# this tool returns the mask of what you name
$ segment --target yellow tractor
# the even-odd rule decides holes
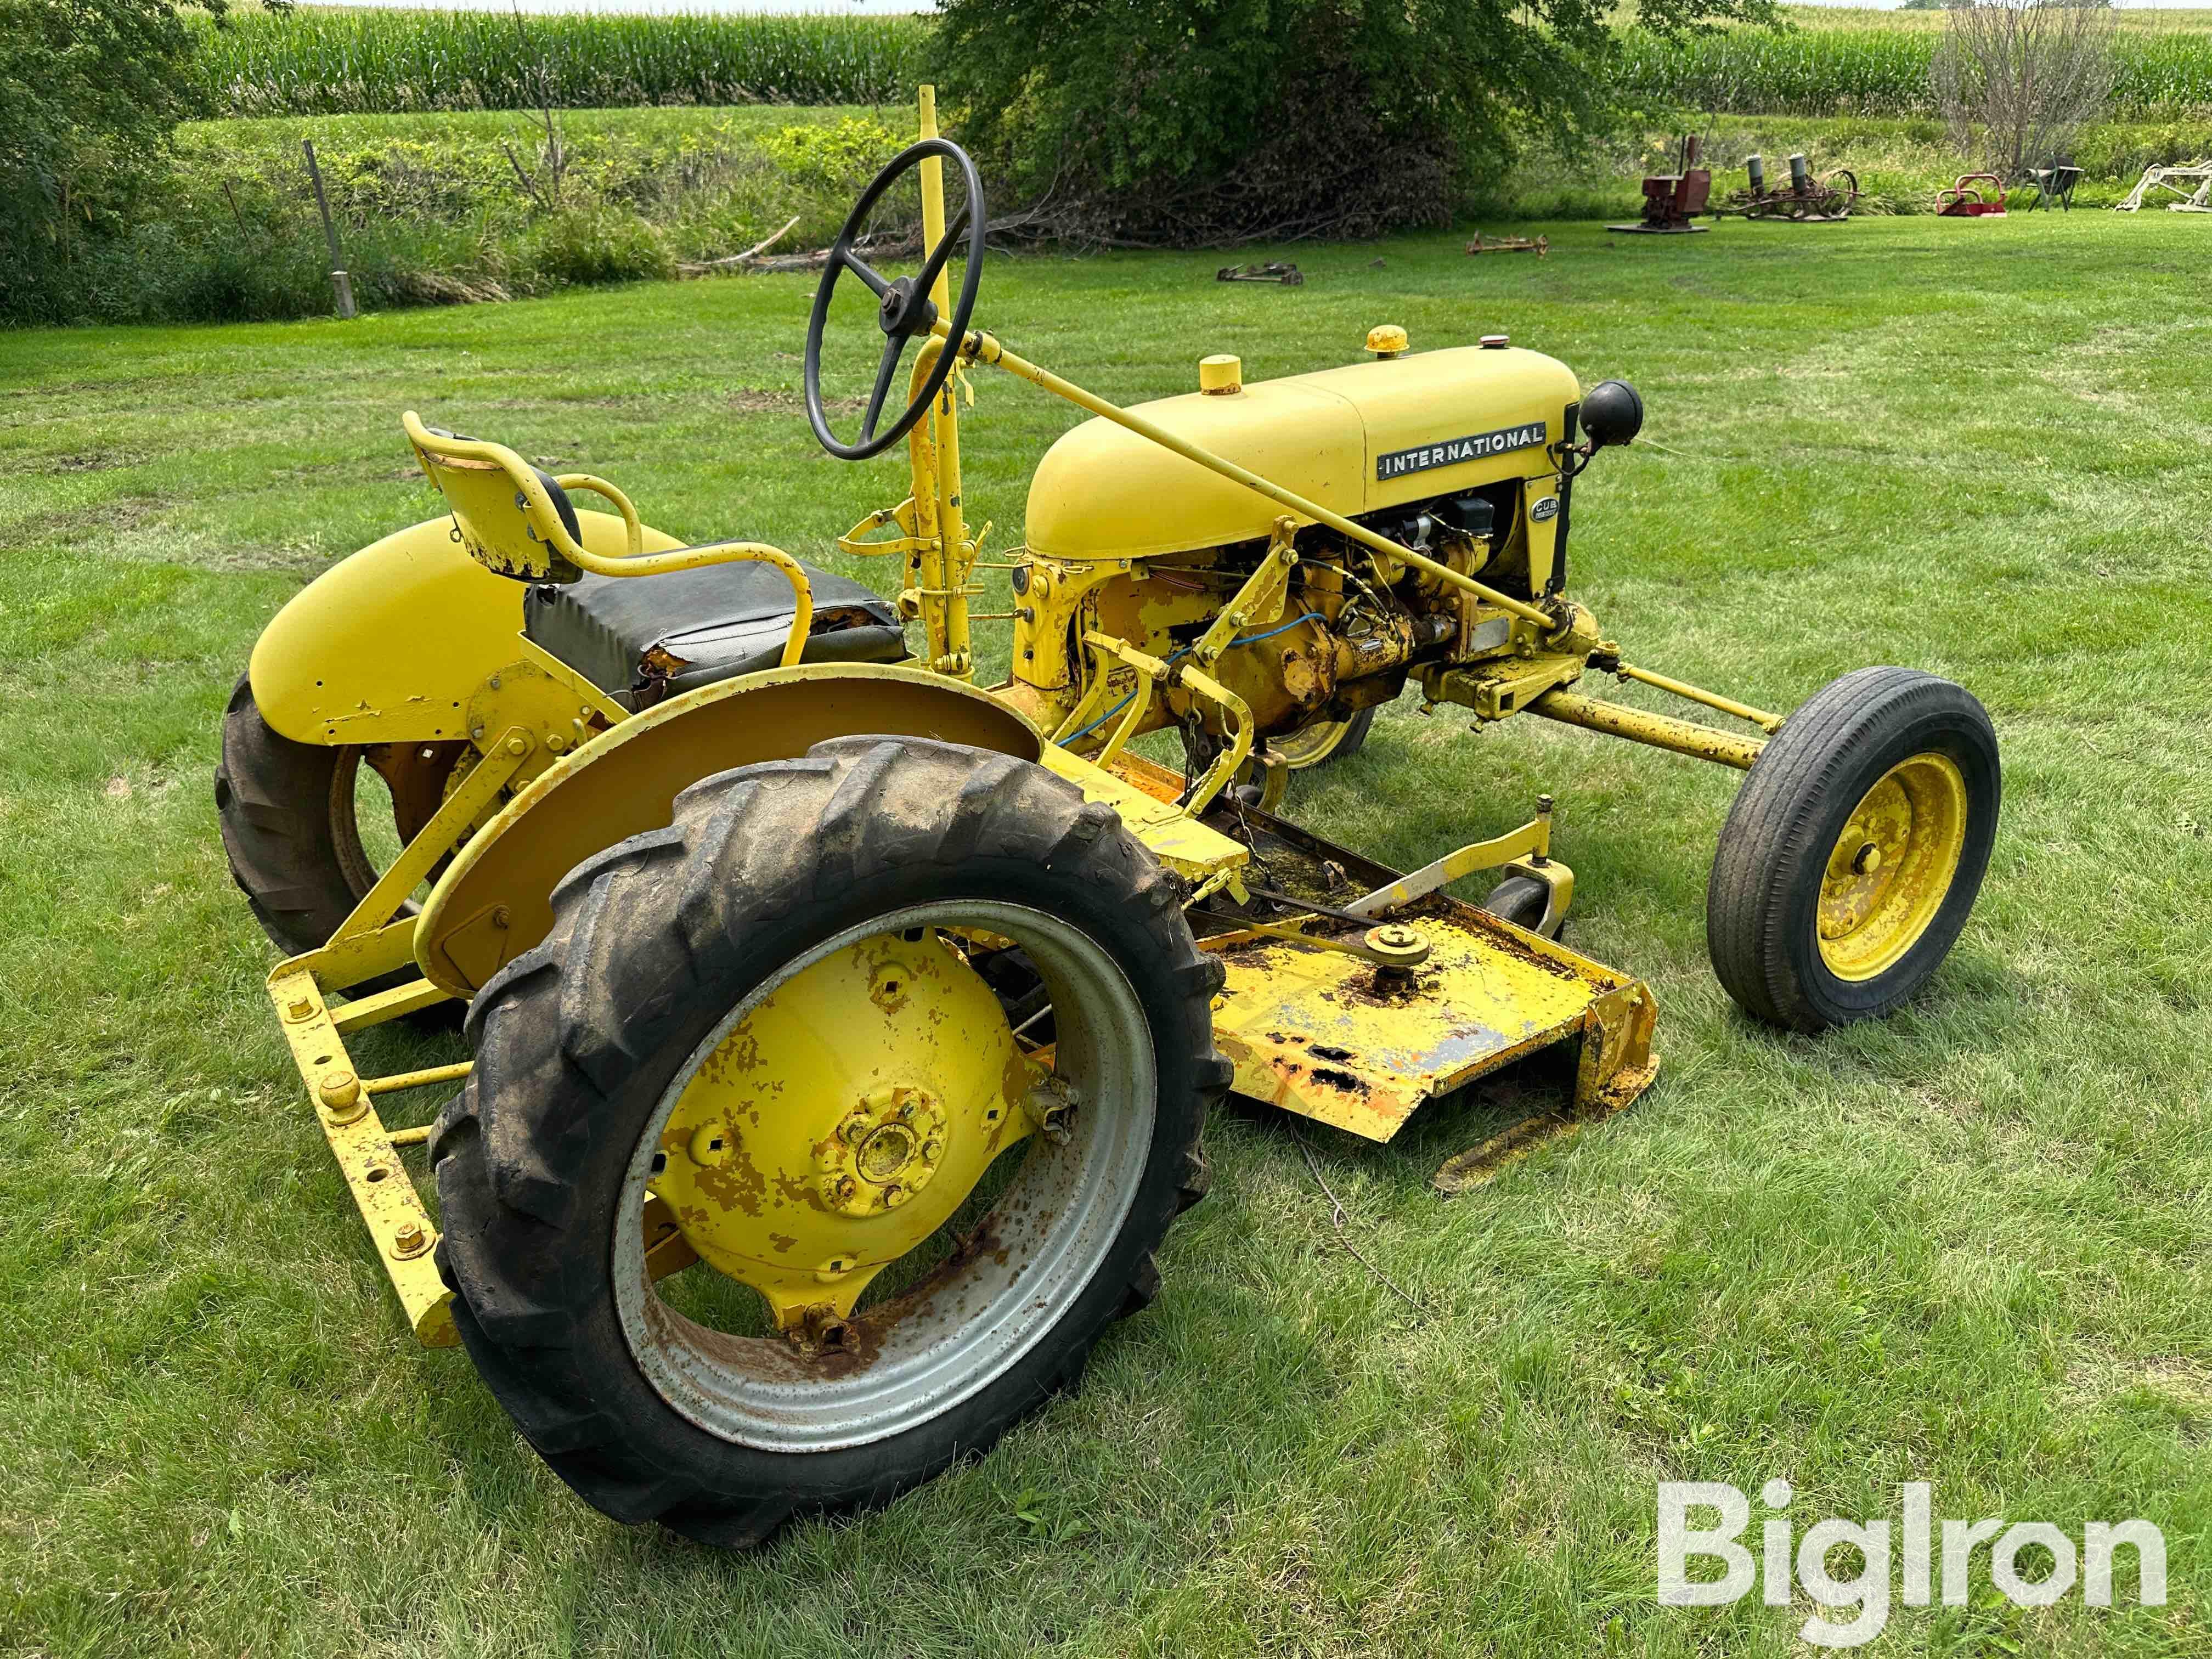
[[[1785,719],[1633,665],[1564,590],[1573,483],[1599,450],[1635,437],[1640,400],[1501,339],[1425,353],[1378,325],[1365,362],[1249,385],[1234,358],[1205,358],[1192,393],[1119,409],[972,329],[988,220],[974,164],[936,129],[925,90],[921,135],[863,194],[819,278],[804,356],[809,421],[830,454],[860,460],[906,443],[912,489],[838,542],[902,573],[891,599],[753,541],[684,545],[649,527],[617,486],[404,416],[413,454],[450,509],[342,561],[290,602],[263,634],[226,714],[216,793],[230,866],[284,959],[268,989],[313,1109],[417,1336],[461,1345],[532,1445],[591,1504],[720,1545],[757,1540],[789,1516],[884,1500],[981,1447],[1078,1372],[1106,1326],[1152,1297],[1166,1229],[1206,1188],[1200,1127],[1226,1090],[1382,1141],[1421,1106],[1524,1055],[1570,1044],[1573,1118],[1625,1106],[1655,1075],[1649,989],[1558,942],[1574,881],[1552,847],[1550,812],[1404,875],[1298,829],[1274,812],[1288,771],[1345,753],[1407,684],[1486,723],[1532,714],[1743,769],[1710,880],[1710,952],[1722,982],[1752,1016],[1802,1031],[1883,1012],[1920,989],[1961,931],[1990,857],[2000,783],[1991,725],[1966,690],[1922,672],[1873,667],[1832,682]],[[1003,560],[1015,604],[1009,678],[977,687],[969,609],[982,549],[963,511],[957,404],[988,365],[1088,410],[1035,472],[1024,545]],[[881,355],[850,441],[832,432],[823,349],[840,288],[872,305]],[[465,1006],[471,1061],[374,1077],[353,1056],[368,1027]],[[1595,671],[1642,682],[1741,721],[1740,732],[1606,701],[1578,688]],[[918,270],[893,281],[871,217],[896,185],[919,190]],[[405,1091],[460,1085],[434,1125],[388,1127],[379,1107]],[[1170,727],[1183,738],[1180,767],[1132,746]],[[404,1160],[422,1146],[435,1179],[435,1220]],[[1444,889],[1483,871],[1495,883],[1480,907]]]

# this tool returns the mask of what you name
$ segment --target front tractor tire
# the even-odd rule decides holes
[[[1290,732],[1272,736],[1267,740],[1292,771],[1306,770],[1358,753],[1366,741],[1377,711],[1370,706],[1340,720],[1316,717]]]
[[[2001,795],[1997,738],[1982,704],[1959,685],[1929,674],[1897,667],[1869,667],[1831,681],[1789,718],[1752,766],[1724,823],[1708,885],[1708,942],[1711,963],[1725,989],[1748,1014],[1776,1026],[1808,1032],[1892,1012],[1924,986],[1954,945],[1975,902],[1991,854]]]
[[[1152,1298],[1166,1228],[1205,1188],[1200,1131],[1231,1074],[1212,1042],[1210,1004],[1223,971],[1194,947],[1173,879],[1107,807],[1030,762],[948,743],[859,736],[706,779],[678,797],[670,828],[632,837],[579,865],[556,890],[552,932],[484,987],[469,1013],[476,1067],[432,1144],[444,1229],[438,1251],[460,1335],[483,1379],[544,1461],[587,1502],[622,1522],[656,1522],[709,1545],[750,1546],[793,1516],[884,1503],[993,1442],[1079,1372],[1106,1327]],[[654,1218],[680,1226],[687,1266],[666,1279]]]

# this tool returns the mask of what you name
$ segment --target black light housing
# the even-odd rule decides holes
[[[1643,399],[1632,386],[1624,380],[1608,380],[1592,388],[1582,400],[1579,420],[1584,434],[1594,449],[1625,445],[1632,441],[1640,430],[1644,416]]]

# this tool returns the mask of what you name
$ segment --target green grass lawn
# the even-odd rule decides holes
[[[1571,942],[1656,988],[1665,1072],[1638,1107],[1449,1202],[1426,1184],[1437,1163],[1548,1095],[1510,1075],[1381,1146],[1231,1112],[1211,1126],[1216,1187],[1170,1237],[1161,1300],[1104,1342],[1086,1382],[980,1460],[878,1514],[794,1528],[763,1553],[732,1559],[601,1520],[545,1472],[455,1352],[416,1347],[303,1100],[260,987],[272,956],[227,877],[209,796],[219,711],[261,625],[301,583],[356,546],[434,510],[402,446],[401,408],[615,478],[679,536],[762,535],[829,564],[828,539],[905,489],[896,462],[842,466],[816,450],[795,395],[807,284],[783,277],[572,292],[539,301],[277,325],[0,336],[0,686],[11,725],[0,775],[0,1648],[15,1653],[1395,1653],[1735,1655],[1791,1652],[1809,1607],[1663,1609],[1655,1601],[1655,1482],[1792,1480],[1795,1518],[1896,1516],[1899,1481],[1930,1480],[1939,1516],[2157,1522],[2171,1551],[2170,1605],[2092,1613],[2076,1595],[2039,1613],[1993,1598],[1984,1554],[1972,1606],[1896,1612],[1874,1653],[2182,1655],[2206,1651],[2212,1505],[2212,1150],[2206,1144],[2212,917],[2211,223],[2150,212],[1950,223],[1923,218],[1637,240],[1555,223],[1551,258],[1462,258],[1456,236],[1296,251],[1305,288],[1217,286],[1214,255],[994,262],[981,315],[1014,348],[1123,400],[1185,390],[1202,353],[1236,350],[1253,379],[1345,362],[1383,319],[1435,347],[1495,330],[1645,392],[1650,444],[1600,458],[1578,493],[1572,589],[1642,662],[1782,708],[1863,663],[1914,664],[1960,678],[1988,703],[2006,750],[2005,816],[1980,908],[1930,995],[1896,1018],[1808,1041],[1738,1017],[1705,964],[1702,888],[1732,774],[1532,721],[1486,732],[1400,704],[1354,762],[1293,787],[1291,815],[1386,859],[1411,864],[1512,823],[1548,788],[1579,888]],[[971,516],[1018,538],[1025,473],[1073,411],[991,376],[965,432]],[[1342,1200],[1350,1243],[1421,1304],[1418,1315],[1340,1247],[1300,1139]],[[380,1070],[458,1052],[384,1027],[359,1052]]]

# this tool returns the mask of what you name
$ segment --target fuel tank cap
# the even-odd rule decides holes
[[[1366,348],[1381,358],[1394,358],[1408,349],[1408,338],[1406,330],[1400,325],[1385,324],[1370,328],[1366,339]]]
[[[1202,358],[1200,364],[1200,383],[1201,392],[1222,396],[1242,391],[1241,359],[1235,355],[1218,354]]]
[[[1510,346],[1510,336],[1502,333],[1486,335],[1480,337],[1480,345],[1484,349],[1503,349]]]

